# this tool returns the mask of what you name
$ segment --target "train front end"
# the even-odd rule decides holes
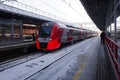
[[[50,22],[46,23],[45,23],[42,25],[41,26],[39,29],[38,38],[36,40],[36,48],[40,50],[47,50],[48,51],[58,49],[60,47],[60,43],[58,35],[58,25],[54,23]]]

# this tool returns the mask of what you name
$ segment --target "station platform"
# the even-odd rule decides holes
[[[95,37],[88,39],[85,40],[61,49],[51,52],[45,55],[35,59],[29,61],[18,65],[2,71],[0,73],[0,80],[117,80],[115,77],[113,69],[108,57],[107,52],[105,48],[105,45],[101,45],[100,42],[100,37],[98,36],[96,37]],[[7,74],[7,78],[6,76]]]
[[[27,47],[34,45],[35,45],[35,41],[30,41],[32,42],[24,42],[13,44],[2,46],[0,46],[0,51],[12,50],[13,49],[21,48],[24,47],[22,48]]]
[[[113,68],[111,64],[110,60],[108,56],[108,53],[106,49],[106,45],[101,45],[100,43],[100,39],[98,36],[97,43],[94,43],[96,44],[95,46],[97,47],[94,47],[94,45],[93,43],[92,49],[93,47],[95,48],[93,52],[92,53],[89,57],[88,60],[87,60],[85,65],[82,71],[81,70],[81,69],[79,69],[76,75],[79,74],[79,78],[78,76],[75,76],[74,80],[117,80],[115,77],[115,71],[114,73]],[[80,73],[79,73],[80,71],[82,72]]]

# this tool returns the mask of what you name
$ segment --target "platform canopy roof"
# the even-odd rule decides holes
[[[80,0],[82,3],[87,12],[93,21],[97,26],[100,30],[105,30],[106,22],[106,18],[108,10],[108,8],[110,0]]]

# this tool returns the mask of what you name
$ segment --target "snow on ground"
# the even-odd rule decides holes
[[[95,51],[96,45],[96,44],[100,43],[98,41],[99,38],[94,38],[78,43],[79,45],[76,49],[69,54],[58,61],[51,65],[45,69],[40,71],[34,75],[28,78],[27,80],[73,80],[73,78],[76,78],[74,76],[79,67],[81,67],[82,71],[83,70],[82,66],[86,64],[88,59],[93,52]],[[95,72],[93,71],[92,71],[93,73]]]
[[[17,60],[13,59],[0,63],[0,71],[2,71],[6,69],[20,64],[28,61],[32,59],[34,59],[38,57],[42,56],[43,53],[39,53],[35,54],[36,53],[33,54],[28,56],[24,56],[23,58],[23,56],[18,58],[15,59]]]
[[[88,58],[94,51],[95,45],[98,43],[95,41],[98,41],[98,37],[96,37],[86,40],[80,42],[71,46],[56,51],[43,56],[32,60],[27,62],[14,67],[8,69],[1,72],[0,73],[0,80],[22,80],[26,79],[31,80],[54,80],[61,79],[65,80],[66,77],[68,79],[66,80],[70,80],[71,78],[70,74],[71,75],[73,76],[77,68],[78,69],[81,61],[84,65],[86,63]],[[6,76],[7,74],[7,78]],[[71,71],[72,70],[74,71]],[[67,77],[68,76],[70,77]]]

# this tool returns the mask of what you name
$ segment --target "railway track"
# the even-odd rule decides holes
[[[19,55],[16,57],[12,59],[6,59],[6,60],[0,62],[0,72],[12,67],[11,68],[15,66],[19,65],[28,61],[32,60],[33,59],[37,58],[47,54],[47,53],[50,53],[45,51],[37,51],[37,52],[30,53],[28,54],[28,53],[24,55],[22,55],[22,56],[20,55],[20,57],[18,57]],[[68,45],[64,46],[61,49],[67,47]],[[6,58],[6,56],[8,56],[8,55],[6,55],[4,57]],[[8,53],[8,54],[12,54],[12,53]],[[52,52],[55,52],[55,51],[52,51]],[[24,54],[24,53],[21,53],[21,54]],[[70,46],[70,43],[69,46]],[[60,50],[60,49],[59,49]],[[58,50],[57,50],[58,51]],[[19,53],[20,54],[20,53]],[[13,54],[14,55],[14,54]]]
[[[66,56],[72,53],[74,53],[75,50],[79,50],[80,47],[81,47],[81,50],[79,51],[85,51],[83,50],[85,47],[86,46],[82,47],[81,46],[82,45],[86,43],[86,41],[83,41],[81,44],[81,45],[78,44],[72,45],[68,47],[63,48],[59,50],[52,52],[51,52],[48,54],[44,55],[40,55],[39,57],[37,56],[36,58],[30,59],[27,61],[25,61],[23,62],[8,68],[6,68],[0,72],[0,80],[24,80],[29,78],[40,71],[43,70],[52,64],[60,60]],[[93,38],[91,39],[87,40],[89,41],[93,41],[95,39]],[[5,74],[9,75],[7,76],[9,77],[5,77]],[[43,54],[45,53],[41,53],[39,54]],[[8,64],[12,64],[11,62]],[[14,65],[14,62],[13,63]]]
[[[31,60],[44,55],[46,54],[42,52],[35,52],[33,53],[19,57],[5,61],[0,63],[0,72],[12,67],[16,66]]]
[[[24,54],[24,55],[20,55],[20,58],[19,55],[13,57],[13,60],[11,56],[11,59],[8,58],[8,59],[3,60],[0,62],[0,72],[3,71],[9,68],[15,67],[13,67],[21,64],[36,58],[40,57],[46,54],[46,53],[50,53],[45,51],[42,51],[40,52],[41,51],[33,52],[28,54],[28,53],[27,54],[24,54],[24,53],[19,53],[19,54]],[[67,47],[69,45],[63,46],[61,49]],[[4,57],[7,58],[6,56],[9,56],[9,55],[2,56]],[[12,53],[7,53],[7,54],[12,54]],[[16,54],[15,55],[17,54],[17,52],[15,52]],[[70,43],[69,46],[70,46]],[[51,51],[54,52],[54,51]],[[14,57],[16,57],[14,58]],[[60,49],[59,49],[60,50]],[[57,50],[58,51],[58,50]],[[14,55],[14,54],[13,54]]]

